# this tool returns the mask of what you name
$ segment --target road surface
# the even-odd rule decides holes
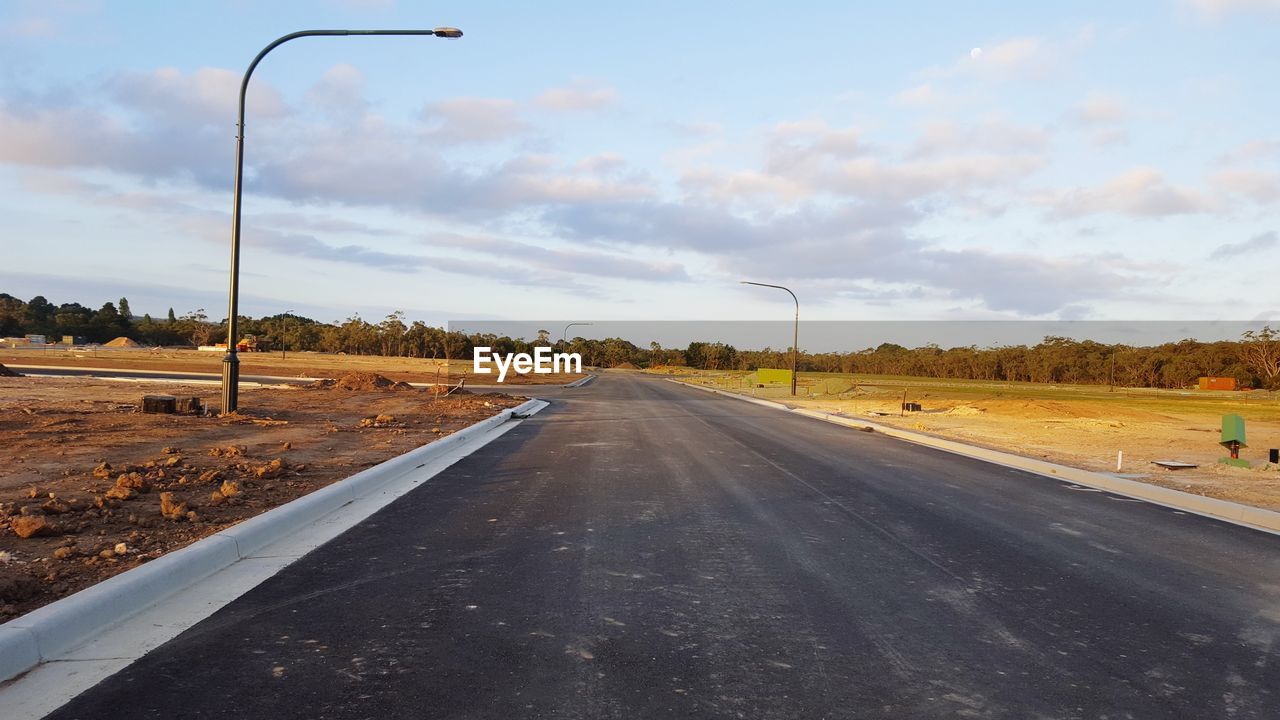
[[[56,712],[55,718],[1157,718],[1280,718],[1280,537],[633,375],[610,374],[585,389],[556,391],[554,405]]]

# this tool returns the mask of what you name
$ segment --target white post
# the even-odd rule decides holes
[[[1119,450],[1117,454],[1116,472],[1120,472],[1122,469],[1123,455],[1123,451]]]

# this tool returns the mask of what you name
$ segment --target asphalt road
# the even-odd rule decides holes
[[[557,392],[551,407],[53,714],[57,718],[950,718],[1280,718],[1280,538],[654,380],[609,374],[587,388]]]

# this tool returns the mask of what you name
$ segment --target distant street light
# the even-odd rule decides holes
[[[794,397],[797,393],[797,365],[798,343],[798,328],[799,306],[795,293],[783,286],[749,281],[740,281],[741,284],[745,284],[780,289],[789,293],[792,297],[795,303],[795,320],[792,351],[792,371],[791,394]]]
[[[288,322],[290,316],[296,311],[292,310],[287,310],[283,315],[281,325],[281,340],[282,360],[286,358],[286,349]]]
[[[229,350],[223,360],[222,385],[222,410],[223,414],[235,412],[238,408],[239,360],[237,350],[239,251],[240,247],[241,209],[245,124],[245,105],[248,83],[253,72],[262,59],[273,49],[286,42],[300,37],[325,36],[427,36],[450,38],[462,37],[463,32],[455,28],[442,27],[431,30],[308,30],[296,32],[280,37],[265,47],[252,61],[244,74],[239,92],[236,157],[234,185],[232,242],[227,345]]]
[[[593,323],[587,322],[573,322],[566,325],[562,334],[562,344],[566,343],[567,336],[567,332],[570,327],[577,326],[588,326],[593,325]]]

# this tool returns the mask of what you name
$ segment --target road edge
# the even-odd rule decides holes
[[[812,410],[790,407],[785,404],[667,378],[668,382],[855,429],[868,429],[884,435],[990,463],[1062,480],[1260,531],[1280,535],[1280,513],[1234,502],[1206,497],[1114,476],[967,444],[859,419]]]
[[[531,399],[447,436],[390,459],[146,563],[0,625],[0,683],[7,682],[86,643],[102,633],[217,572],[254,555],[256,551],[291,534],[362,497],[367,496],[406,473],[511,419],[513,414],[531,415],[550,405],[545,400]]]

